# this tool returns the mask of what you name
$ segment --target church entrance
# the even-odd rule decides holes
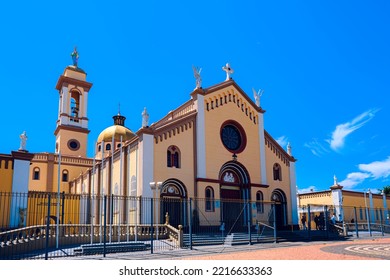
[[[160,214],[160,221],[162,221],[162,223],[166,223],[166,219],[169,219],[169,224],[176,228],[180,225],[184,226],[185,224],[185,216],[182,214],[186,212],[185,204],[185,200],[179,198],[167,197],[163,197],[161,201],[161,208],[162,210]]]
[[[221,217],[222,221],[225,225],[226,232],[239,231],[243,230],[244,222],[244,210],[245,204],[242,199],[240,187],[227,186],[221,185]]]
[[[249,177],[245,167],[235,161],[231,161],[222,166],[219,176],[220,176],[220,186],[221,208],[221,225],[224,225],[224,230],[226,234],[237,231],[244,231],[247,226],[250,219],[250,215],[248,212],[247,201],[250,199],[249,194]]]
[[[184,227],[188,224],[187,217],[187,207],[186,203],[187,193],[186,189],[183,183],[176,179],[169,179],[163,183],[161,190],[160,199],[161,202],[160,207],[160,211],[159,215],[160,223],[165,223],[167,218],[169,219],[169,224],[177,228],[180,224]]]
[[[287,207],[286,206],[287,202],[286,201],[286,197],[283,191],[279,189],[277,189],[272,192],[271,197],[271,201],[275,202],[275,211],[276,225],[277,229],[282,229],[287,223],[287,215],[286,211]],[[274,216],[270,217],[270,221],[274,222],[273,221],[273,217]]]

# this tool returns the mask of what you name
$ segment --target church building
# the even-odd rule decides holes
[[[142,127],[133,131],[125,126],[126,117],[119,112],[113,116],[113,125],[103,129],[96,140],[95,154],[93,158],[87,157],[88,120],[88,100],[93,83],[87,81],[85,72],[75,63],[65,68],[57,83],[59,102],[58,115],[55,132],[55,153],[36,153],[24,158],[30,163],[25,186],[17,191],[32,192],[63,192],[88,197],[98,197],[104,195],[119,197],[155,198],[159,202],[157,220],[162,220],[167,212],[175,225],[185,224],[189,215],[183,202],[192,199],[196,208],[200,225],[218,226],[223,223],[230,227],[236,224],[254,224],[260,220],[270,220],[270,208],[263,206],[274,201],[276,223],[280,228],[298,225],[295,164],[296,160],[292,155],[290,145],[285,151],[264,128],[264,110],[260,105],[260,96],[255,94],[254,102],[231,76],[233,72],[229,64],[221,68],[226,72],[226,79],[219,83],[208,87],[202,87],[200,72],[195,69],[196,87],[189,95],[188,101],[153,123],[149,124],[149,114],[145,108],[142,114]],[[121,223],[146,221],[142,214],[142,206],[137,203],[119,203],[112,207],[113,222]],[[90,217],[80,217],[79,223],[91,221],[98,224],[101,216],[101,205],[88,205],[92,210],[87,212]],[[5,191],[13,192],[15,187],[10,179],[10,187]],[[18,151],[18,157],[24,152]],[[241,207],[246,203],[249,207]]]

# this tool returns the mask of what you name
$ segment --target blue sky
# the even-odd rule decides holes
[[[119,102],[122,115],[126,116],[126,126],[136,132],[141,126],[141,112],[145,106],[149,110],[151,123],[156,121],[189,99],[195,84],[192,65],[202,68],[203,88],[225,81],[225,74],[221,69],[228,61],[235,71],[232,77],[252,99],[252,88],[265,90],[260,102],[265,111],[265,128],[284,148],[289,141],[297,161],[297,184],[300,191],[328,189],[333,183],[333,175],[337,176],[339,183],[351,190],[377,189],[390,184],[390,96],[390,1],[127,1],[5,1],[0,8],[1,41],[0,90],[1,98],[0,123],[1,127],[0,154],[19,149],[19,135],[25,130],[28,136],[27,149],[31,152],[54,152],[54,133],[58,109],[58,93],[55,89],[56,82],[66,66],[72,63],[70,55],[76,45],[80,54],[79,66],[87,72],[87,78],[93,85],[89,99],[89,155],[92,156],[94,142],[101,131],[112,124],[112,116],[117,113]]]

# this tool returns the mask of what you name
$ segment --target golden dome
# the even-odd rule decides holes
[[[111,142],[114,135],[114,141],[121,141],[121,135],[122,137],[122,142],[124,142],[131,139],[136,136],[131,130],[121,125],[114,125],[105,129],[99,134],[97,142],[100,143],[103,141],[107,142]]]

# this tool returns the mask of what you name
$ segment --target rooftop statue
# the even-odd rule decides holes
[[[73,62],[73,66],[78,67],[78,61],[79,55],[77,51],[77,47],[75,47],[73,53],[72,51],[71,55]]]
[[[22,151],[26,151],[26,147],[27,135],[25,131],[20,135],[20,146],[19,150]]]
[[[256,91],[253,87],[252,89],[254,95],[255,101],[255,102],[258,107],[260,107],[260,98],[262,95],[264,91],[265,90],[259,89],[259,90],[257,93]]]
[[[196,89],[199,88],[201,88],[202,80],[201,76],[200,74],[202,69],[198,67],[193,66],[192,69],[193,67],[194,76],[196,80]]]
[[[144,107],[144,111],[142,113],[142,127],[148,127],[149,117],[149,115],[146,109],[146,107]]]

